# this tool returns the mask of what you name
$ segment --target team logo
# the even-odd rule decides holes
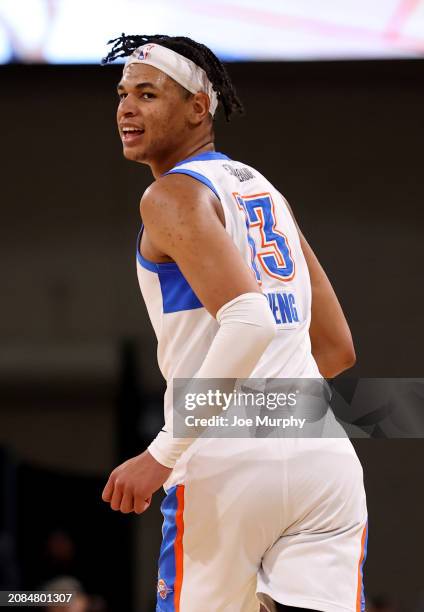
[[[173,590],[169,588],[164,580],[160,578],[158,581],[157,586],[157,591],[161,599],[165,600],[167,596],[167,595]]]
[[[151,50],[155,45],[151,44],[147,45],[146,44],[140,52],[139,51],[138,58],[140,60],[145,60],[147,59],[149,55]]]

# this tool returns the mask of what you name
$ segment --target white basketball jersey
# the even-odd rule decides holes
[[[198,437],[180,457],[164,485],[167,495],[164,502],[164,540],[159,566],[159,608],[162,594],[173,593],[173,602],[180,584],[181,609],[193,611],[199,609],[199,601],[216,610],[259,610],[255,590],[287,605],[335,612],[360,610],[365,537],[366,511],[361,468],[348,438],[329,410],[324,419],[321,438],[308,438],[297,432],[274,438],[231,438],[207,435]],[[203,183],[219,197],[225,216],[225,228],[268,300],[278,331],[250,376],[260,378],[321,377],[310,346],[311,285],[297,230],[285,200],[269,181],[253,168],[213,151],[181,162],[168,172],[186,174]],[[137,269],[140,286],[158,339],[158,361],[168,384],[164,402],[166,432],[172,433],[172,378],[192,378],[199,369],[219,328],[218,324],[202,305],[175,263],[151,263],[139,253],[140,234],[137,243]],[[176,515],[184,517],[184,531],[179,538],[184,579],[177,581],[173,553],[177,540]],[[256,567],[259,571],[257,584],[252,578]],[[310,569],[306,583],[304,566]],[[335,555],[335,535],[339,547]],[[235,551],[237,555],[236,569],[233,562]]]
[[[265,177],[253,168],[217,152],[206,152],[178,163],[169,173],[186,174],[203,183],[213,191],[221,202],[225,217],[225,227],[266,297],[279,331],[259,361],[251,377],[274,378],[316,377],[320,375],[311,351],[309,332],[311,305],[311,288],[309,275],[296,227],[284,198]],[[139,247],[142,229],[137,240],[137,273],[140,286],[158,341],[158,358],[159,366],[166,380],[192,377],[200,367],[219,327],[217,322],[202,305],[175,263],[154,263],[142,257]]]

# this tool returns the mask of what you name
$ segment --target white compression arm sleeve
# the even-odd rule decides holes
[[[276,325],[266,298],[262,293],[247,293],[239,296],[222,306],[216,314],[216,318],[220,326],[201,367],[194,378],[211,379],[244,379],[250,376],[261,356],[276,334]],[[193,442],[195,438],[174,438],[167,422],[167,431],[161,431],[148,448],[152,456],[160,463],[172,469],[180,456]]]

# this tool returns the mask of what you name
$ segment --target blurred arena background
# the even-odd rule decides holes
[[[1,275],[0,416],[0,589],[49,588],[65,578],[81,590],[78,612],[153,612],[155,604],[156,564],[161,536],[160,493],[147,513],[137,518],[114,514],[99,498],[107,476],[115,464],[142,451],[161,426],[163,382],[156,365],[156,344],[139,291],[135,271],[135,241],[140,222],[138,210],[139,197],[152,179],[147,168],[124,161],[115,124],[116,88],[121,66],[99,67],[108,39],[124,32],[186,34],[205,43],[230,63],[228,68],[246,108],[246,116],[227,125],[221,116],[216,123],[217,149],[258,168],[287,196],[301,226],[331,278],[351,324],[359,361],[352,375],[371,377],[423,377],[423,271],[424,0],[339,0],[223,1],[158,1],[0,0],[0,47],[2,151],[0,271]],[[424,579],[422,557],[424,543],[423,440],[354,440],[364,468],[370,515],[369,555],[365,576],[370,612],[424,611]]]

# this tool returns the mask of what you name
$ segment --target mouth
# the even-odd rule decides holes
[[[128,128],[124,127],[121,131],[121,137],[124,144],[127,145],[137,144],[142,138],[145,131],[144,129]]]

